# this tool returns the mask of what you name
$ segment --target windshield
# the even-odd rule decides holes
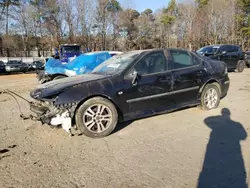
[[[62,47],[63,49],[63,53],[76,53],[80,52],[80,47],[78,46],[64,46]]]
[[[213,54],[217,53],[217,52],[219,48],[218,46],[211,46],[207,47],[204,47],[197,51],[198,53],[203,54]]]
[[[113,75],[114,74],[119,73],[126,69],[140,53],[141,52],[129,52],[127,53],[126,53],[114,56],[111,58],[107,60],[103,63],[94,69],[92,73],[109,74]]]

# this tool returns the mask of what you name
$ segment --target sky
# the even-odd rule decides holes
[[[158,9],[163,7],[167,7],[168,5],[169,0],[119,0],[122,6],[124,7],[128,7],[128,4],[132,4],[132,7],[130,5],[130,8],[134,8],[135,9],[140,12],[141,12],[148,8],[152,9],[154,11]]]

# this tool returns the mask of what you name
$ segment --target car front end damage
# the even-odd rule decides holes
[[[37,100],[36,98],[35,102],[30,103],[30,111],[35,115],[32,115],[32,119],[43,122],[42,123],[42,124],[46,124],[52,127],[58,127],[60,126],[71,135],[72,135],[72,131],[74,114],[75,108],[76,110],[77,103],[73,103],[60,105],[55,105],[55,103],[56,97],[55,99],[51,99],[47,100],[48,99]],[[35,99],[36,97],[33,92],[32,94],[31,92],[31,96]]]
[[[14,92],[9,90],[2,90],[4,91],[0,91],[0,94],[7,94],[14,98],[19,108],[20,113],[20,117],[24,120],[30,119],[34,121],[39,121],[43,124],[47,124],[51,127],[56,128],[62,127],[64,130],[68,132],[70,136],[73,136],[72,132],[74,113],[77,106],[77,103],[73,103],[60,105],[55,105],[56,98],[52,99],[37,99],[37,90],[34,91],[36,92],[31,92],[31,97],[35,99],[34,101],[30,101],[21,96]],[[17,98],[19,98],[25,101],[29,104],[29,107],[31,112],[28,116],[23,114],[18,101]]]

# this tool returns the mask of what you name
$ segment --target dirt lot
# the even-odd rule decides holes
[[[120,130],[108,137],[101,139],[91,139],[84,136],[77,136],[70,138],[63,130],[52,129],[37,122],[20,120],[17,106],[14,100],[6,95],[0,95],[0,187],[95,187],[135,187],[154,187],[175,188],[212,187],[214,183],[220,187],[246,188],[246,174],[250,168],[250,69],[246,69],[243,74],[235,73],[230,73],[231,85],[228,96],[222,100],[219,109],[207,112],[195,107],[155,117],[135,121],[126,126],[120,126]],[[24,96],[28,96],[28,92],[38,85],[34,74],[23,75],[0,76],[1,88],[10,88]],[[24,112],[28,111],[26,104],[21,102]],[[231,119],[225,114],[229,109],[231,113]],[[222,118],[221,111],[224,107],[224,114]]]

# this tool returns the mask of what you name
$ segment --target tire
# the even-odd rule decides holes
[[[115,128],[118,122],[118,113],[116,108],[113,104],[113,103],[106,99],[101,97],[95,97],[88,100],[81,105],[78,109],[75,114],[75,119],[76,125],[80,132],[84,134],[86,136],[93,138],[101,138],[109,135]],[[106,121],[104,120],[102,121],[100,120],[106,116]]]
[[[250,63],[247,63],[246,65],[249,69],[250,67]]]
[[[211,84],[207,84],[204,88],[201,95],[201,105],[202,109],[207,111],[208,110],[216,109],[219,106],[220,102],[221,93],[220,92],[219,85],[217,83],[213,83]],[[211,96],[208,95],[214,95],[210,93],[212,92],[211,91],[215,92],[215,96],[216,95],[214,98]],[[211,100],[215,100],[212,103],[212,104],[208,102],[209,98],[211,103]],[[213,98],[210,98],[211,97]]]
[[[53,80],[63,79],[61,78],[66,78],[66,76],[60,75],[58,77],[57,75],[54,79],[53,77]]]
[[[236,71],[237,69],[237,72],[241,73],[241,71],[242,73],[245,67],[245,62],[242,60],[240,60],[237,64]]]

